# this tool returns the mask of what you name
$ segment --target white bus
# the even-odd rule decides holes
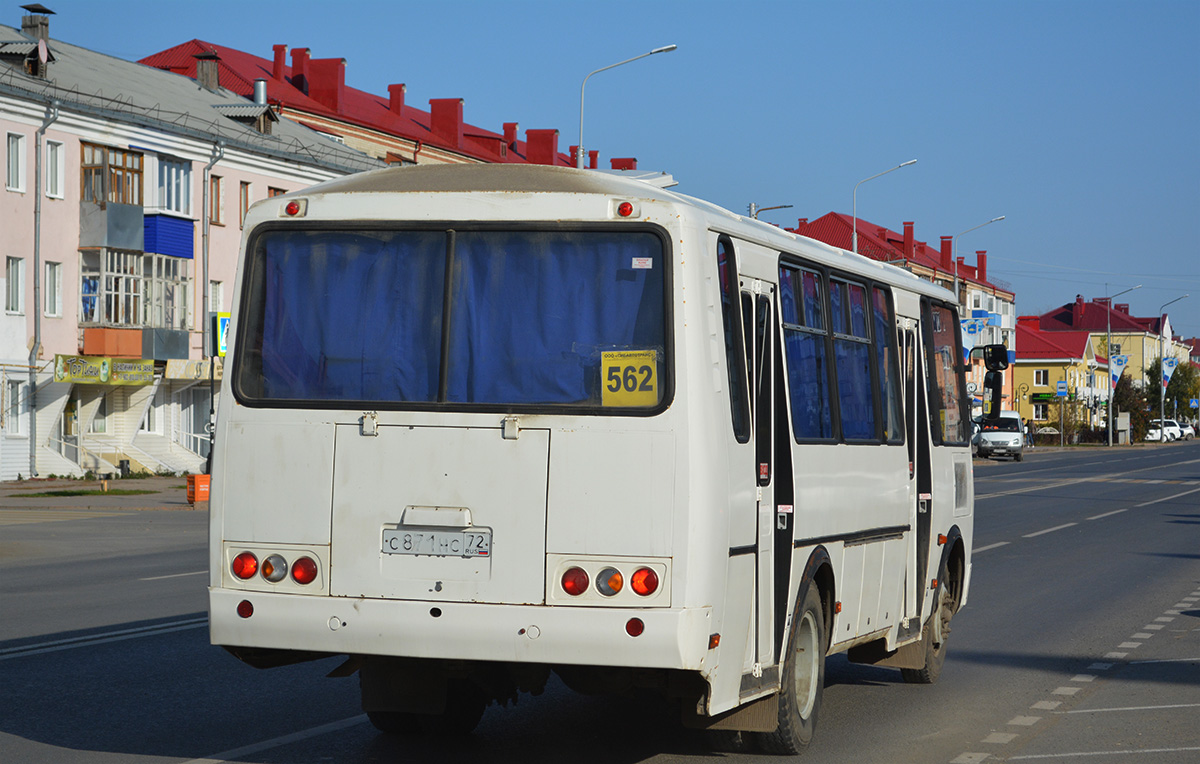
[[[849,650],[850,660],[899,667],[910,682],[933,682],[942,667],[950,618],[966,601],[970,581],[973,495],[968,409],[958,317],[951,293],[909,274],[632,178],[555,167],[476,165],[394,168],[352,176],[257,204],[247,216],[230,333],[232,362],[218,408],[211,512],[210,639],[259,668],[338,654],[349,657],[338,674],[360,674],[363,707],[376,727],[388,732],[472,730],[487,705],[542,691],[552,672],[583,693],[651,686],[682,705],[686,724],[717,730],[753,732],[764,750],[792,754],[807,745],[820,707],[826,654]]]

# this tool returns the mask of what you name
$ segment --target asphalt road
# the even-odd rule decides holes
[[[955,618],[942,680],[931,686],[905,685],[897,671],[849,664],[841,655],[830,659],[817,739],[802,759],[813,762],[970,763],[988,761],[1159,763],[1200,762],[1200,532],[1200,441],[1154,447],[1031,452],[1023,463],[976,463],[976,555],[969,603]],[[489,709],[475,734],[458,740],[392,738],[375,732],[358,708],[357,680],[324,678],[338,659],[257,672],[208,644],[206,625],[206,512],[183,509],[133,510],[114,502],[19,508],[8,484],[0,494],[0,762],[414,762],[689,762],[777,760],[754,752],[713,754],[698,734],[680,729],[672,712],[652,696],[584,698],[555,683],[540,697],[523,696],[518,706]]]

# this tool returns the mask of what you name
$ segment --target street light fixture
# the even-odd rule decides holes
[[[634,57],[596,70],[588,74],[581,85],[579,143],[577,150],[577,160],[576,165],[578,169],[584,169],[586,153],[584,149],[583,136],[584,91],[588,79],[594,74],[626,64],[654,54],[671,52],[677,49],[677,45],[672,44],[667,46],[660,47]]]
[[[1006,216],[1002,215],[956,234],[952,238],[952,256],[954,263],[954,290],[955,298],[961,306],[964,301],[960,298],[959,293],[958,259],[957,256],[957,238],[962,235],[996,222],[1004,220]]]
[[[1141,284],[1108,297],[1108,286],[1106,282],[1106,297],[1108,302],[1106,314],[1107,323],[1106,332],[1106,354],[1108,381],[1107,412],[1106,416],[1107,422],[1107,438],[1108,446],[1112,447],[1112,403],[1115,390],[1115,385],[1111,376],[1112,353],[1111,332],[1111,323],[1112,301],[1115,297],[1140,288]]]
[[[1156,381],[1161,386],[1160,393],[1160,417],[1159,421],[1160,441],[1165,440],[1165,406],[1166,384]],[[1164,365],[1164,332],[1165,326],[1160,323],[1160,336],[1159,359],[1160,363],[1159,378],[1163,377]],[[1190,295],[1186,294],[1162,305],[1159,312],[1160,322],[1164,313],[1165,307],[1188,297]]]
[[[915,164],[917,160],[913,159],[862,180],[855,185],[852,196],[852,252],[857,253],[857,226],[856,195],[858,186],[866,182],[909,165]]]

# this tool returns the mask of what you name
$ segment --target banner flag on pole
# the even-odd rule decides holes
[[[1128,363],[1129,359],[1129,355],[1119,355],[1109,359],[1111,374],[1112,386],[1115,388],[1124,369]]]
[[[1178,364],[1178,359],[1174,357],[1163,359],[1162,368],[1162,385],[1164,390],[1166,389],[1170,378]]]

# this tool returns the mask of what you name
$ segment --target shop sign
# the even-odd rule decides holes
[[[167,361],[165,378],[173,380],[208,380],[210,360],[187,360],[173,359]],[[221,381],[223,374],[223,363],[217,359],[213,372],[213,378]]]
[[[55,381],[82,384],[129,385],[145,385],[154,383],[154,359],[119,358],[86,356],[55,355]]]

